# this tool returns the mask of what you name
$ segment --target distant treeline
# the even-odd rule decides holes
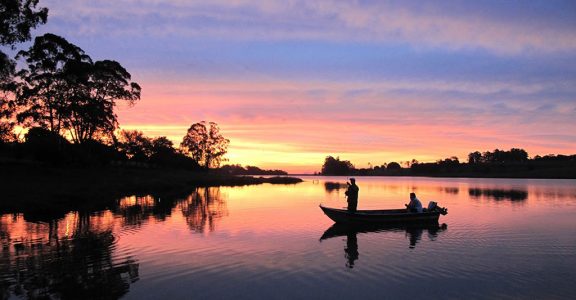
[[[556,155],[536,156],[530,159],[525,149],[513,148],[507,151],[496,149],[492,151],[481,152],[477,151],[469,153],[467,162],[460,162],[458,158],[454,156],[431,163],[423,163],[416,160],[401,162],[392,162],[368,168],[355,168],[350,161],[330,156],[326,157],[320,175],[345,175],[368,176],[423,176],[456,177],[499,177],[522,178],[576,178],[576,155]]]
[[[222,173],[232,175],[288,175],[288,173],[282,170],[264,170],[254,166],[249,166],[243,167],[237,164],[235,165],[225,165],[219,168]]]

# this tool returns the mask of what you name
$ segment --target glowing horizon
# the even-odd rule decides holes
[[[117,112],[121,128],[142,130],[148,136],[168,136],[177,146],[190,124],[204,120],[218,123],[224,136],[231,141],[226,163],[257,166],[264,169],[282,169],[292,173],[311,173],[319,171],[325,157],[331,155],[351,162],[360,168],[415,159],[427,162],[454,156],[465,162],[468,152],[500,149],[523,148],[531,155],[574,154],[576,143],[576,6],[573,1],[534,1],[524,5],[499,1],[472,2],[455,0],[426,3],[419,1],[364,1],[360,2],[281,0],[195,1],[166,0],[112,1],[46,0],[39,3],[50,9],[48,23],[34,33],[51,32],[62,36],[81,47],[95,59],[113,59],[119,61],[143,88],[142,99],[132,109],[120,106]]]
[[[523,107],[521,101],[508,101],[508,109],[523,113],[518,116],[504,116],[514,121],[494,127],[489,125],[504,117],[496,113],[500,107],[488,107],[470,102],[442,104],[442,100],[433,98],[436,93],[445,94],[460,89],[490,94],[499,89],[517,90],[517,93],[536,93],[548,87],[520,85],[503,87],[500,83],[481,85],[460,86],[456,83],[425,82],[421,83],[393,82],[375,84],[363,83],[365,92],[354,96],[353,102],[346,95],[352,87],[359,83],[285,82],[270,82],[260,85],[239,81],[206,82],[184,84],[152,83],[145,97],[169,100],[142,101],[132,108],[120,107],[121,129],[140,130],[151,136],[166,136],[178,145],[191,124],[202,120],[218,122],[224,136],[231,140],[227,164],[252,165],[267,169],[281,169],[293,173],[312,173],[320,171],[324,158],[329,155],[350,161],[358,168],[377,166],[394,161],[398,162],[416,160],[423,162],[431,162],[453,156],[466,162],[468,153],[475,151],[490,151],[497,149],[524,148],[531,156],[553,154],[571,154],[574,142],[568,134],[557,136],[549,132],[573,126],[568,116],[558,115],[545,123],[524,124],[523,118],[545,118],[546,112]],[[398,87],[409,88],[425,90],[415,96],[396,93]],[[163,115],[165,124],[153,124],[158,115]],[[342,114],[338,107],[344,107],[349,114]],[[475,119],[470,117],[469,112],[476,113]],[[546,137],[546,142],[540,141],[539,136]],[[418,99],[427,99],[422,104]],[[278,97],[277,101],[270,101],[274,97]]]

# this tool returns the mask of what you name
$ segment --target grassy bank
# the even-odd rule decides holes
[[[34,163],[26,164],[2,163],[0,167],[0,180],[2,187],[0,206],[0,213],[25,212],[44,213],[48,214],[65,212],[72,210],[105,208],[121,197],[131,195],[145,195],[149,194],[167,196],[178,195],[193,191],[198,186],[240,186],[266,183],[279,184],[293,184],[303,181],[299,178],[287,177],[273,177],[269,178],[257,177],[231,176],[181,170],[121,168],[56,168]]]

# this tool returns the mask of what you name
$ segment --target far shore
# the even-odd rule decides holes
[[[223,175],[210,172],[198,172],[183,170],[105,167],[93,167],[89,168],[71,167],[54,167],[38,164],[21,164],[1,163],[0,181],[3,185],[0,206],[0,213],[27,213],[53,215],[75,210],[91,210],[102,209],[115,203],[119,198],[135,195],[139,196],[150,195],[169,198],[190,193],[198,187],[241,186],[267,183],[274,184],[295,184],[303,181],[299,178],[284,176],[269,176],[263,177]]]

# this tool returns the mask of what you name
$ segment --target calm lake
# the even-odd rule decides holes
[[[423,226],[391,226],[370,230],[359,231],[338,229],[319,209],[318,204],[336,207],[345,207],[344,188],[332,183],[346,183],[346,177],[303,177],[305,182],[294,185],[258,185],[243,187],[199,188],[190,195],[171,200],[152,196],[119,198],[117,205],[106,210],[90,212],[70,212],[60,219],[39,221],[18,213],[0,215],[0,295],[1,299],[42,298],[84,299],[89,298],[114,299],[349,299],[355,298],[378,299],[576,299],[576,180],[469,179],[391,177],[356,177],[359,188],[359,209],[399,208],[409,201],[409,193],[414,191],[425,206],[432,200],[448,208],[448,215],[440,217],[439,224]]]

